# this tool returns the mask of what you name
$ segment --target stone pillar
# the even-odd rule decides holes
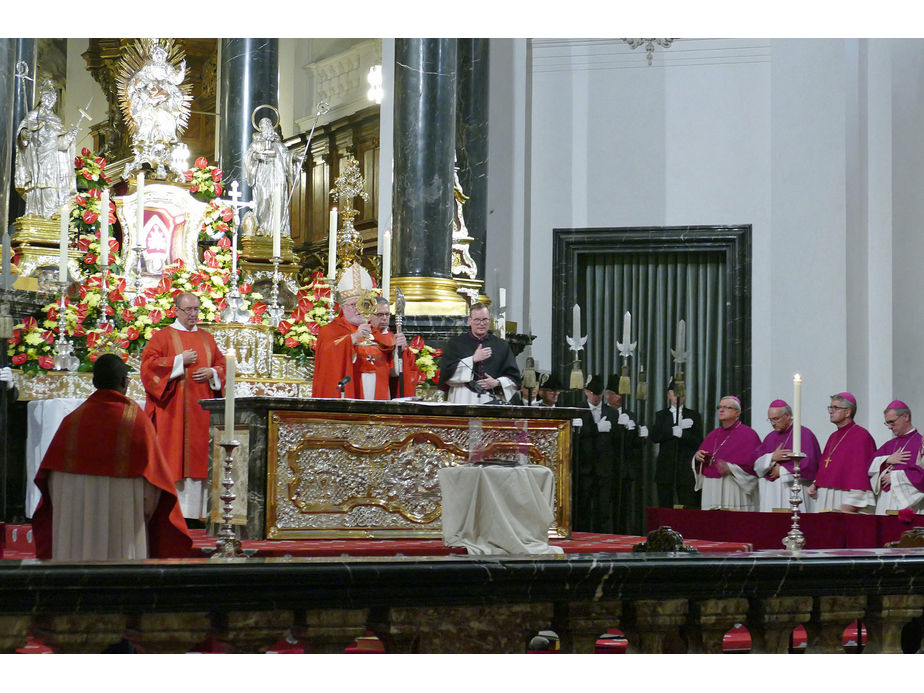
[[[456,292],[457,284],[451,279],[451,231],[454,206],[453,167],[455,146],[456,74],[457,50],[456,39],[396,39],[395,46],[394,175],[393,214],[393,266],[391,286],[402,289],[408,302],[407,313],[419,315],[464,315],[467,305]]]
[[[16,39],[2,39],[4,43],[11,41],[15,43],[15,57],[13,63],[9,67],[9,72],[3,75],[0,79],[4,79],[8,76],[13,81],[12,112],[10,118],[10,126],[13,132],[28,112],[34,101],[36,62],[36,38],[18,38]],[[9,185],[4,187],[9,193],[8,224],[23,214],[25,210],[25,201],[15,190],[12,175],[15,168],[15,141],[10,139],[11,167]],[[13,79],[13,65],[20,61],[26,62],[29,69],[28,75],[34,79],[21,81]],[[9,113],[5,104],[2,111],[5,114]],[[6,70],[8,66],[4,65],[2,69]]]
[[[223,180],[229,190],[234,179],[239,182],[244,202],[252,199],[252,193],[243,176],[243,158],[249,145],[254,130],[251,120],[253,109],[265,103],[278,108],[278,38],[231,38],[221,40],[220,96],[219,153],[219,164],[224,173]],[[262,117],[270,117],[277,123],[277,117],[267,108],[256,114],[256,123]]]
[[[458,75],[456,129],[456,149],[459,180],[463,191],[469,198],[463,206],[463,212],[469,235],[474,239],[469,246],[470,253],[477,266],[476,278],[483,283],[485,278],[485,259],[488,175],[488,113],[489,91],[489,38],[459,38],[458,43]]]

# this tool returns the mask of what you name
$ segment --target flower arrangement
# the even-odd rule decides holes
[[[214,199],[208,202],[208,206],[203,216],[203,219],[198,238],[199,243],[208,242],[215,242],[223,237],[227,238],[231,238],[231,223],[233,219],[233,210],[228,206],[218,204]]]
[[[105,159],[101,157],[94,157],[93,153],[87,148],[82,148],[80,156],[75,157],[74,164],[77,178],[78,188],[82,190],[98,189],[111,185],[111,181],[104,171],[107,163]]]
[[[280,352],[289,355],[303,366],[308,359],[314,356],[314,350],[320,328],[330,322],[331,291],[329,285],[323,281],[323,275],[319,270],[311,276],[308,284],[299,288],[296,296],[297,304],[295,310],[286,320],[281,320],[277,328],[279,333],[276,338],[276,345]]]
[[[418,335],[409,342],[408,347],[417,357],[415,362],[418,369],[424,376],[422,381],[425,386],[432,386],[438,383],[440,371],[437,360],[442,354],[442,350],[425,344],[423,338]]]
[[[194,163],[194,168],[184,172],[185,181],[192,184],[189,189],[190,193],[197,199],[206,202],[210,202],[216,197],[220,197],[223,192],[223,186],[221,182],[223,173],[221,169],[209,164],[206,157],[198,157]]]
[[[91,188],[84,194],[76,194],[75,203],[70,215],[70,226],[77,229],[77,236],[76,247],[85,254],[81,260],[81,268],[85,276],[94,274],[100,271],[99,262],[100,246],[100,218],[103,213],[107,213],[110,226],[116,223],[115,206],[110,200],[108,210],[104,212],[101,207],[101,188]],[[120,247],[117,239],[109,237],[110,269],[115,272],[119,272],[121,268],[116,261]]]

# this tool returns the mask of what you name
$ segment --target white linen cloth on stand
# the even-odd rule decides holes
[[[448,546],[465,547],[468,553],[477,555],[562,554],[564,549],[548,544],[548,530],[554,519],[553,506],[555,480],[551,469],[540,465],[531,464],[513,467],[482,465],[464,465],[442,468],[438,472],[442,501],[442,527],[444,543]]]
[[[43,400],[35,400],[27,402],[26,483],[25,516],[31,519],[41,498],[41,493],[33,481],[48,448],[63,419],[80,405],[85,402],[85,398],[58,398]]]

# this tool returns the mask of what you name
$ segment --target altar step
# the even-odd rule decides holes
[[[242,540],[242,549],[249,555],[257,557],[427,556],[466,555],[465,548],[448,547],[439,539],[314,539],[310,540]],[[566,554],[609,553],[630,553],[634,545],[645,541],[646,537],[575,532],[570,539],[554,539],[549,543],[561,547]],[[3,524],[3,530],[0,534],[0,559],[15,560],[35,558],[35,551],[31,526],[27,524]],[[689,539],[685,542],[702,553],[729,552],[752,552],[751,544],[743,542],[728,542]],[[208,535],[204,529],[192,529],[193,548],[204,556],[215,548],[216,538]]]

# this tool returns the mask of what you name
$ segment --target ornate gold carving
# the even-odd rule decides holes
[[[551,467],[557,476],[555,535],[566,535],[570,519],[570,430],[568,422],[555,420],[476,419],[435,416],[369,415],[311,412],[271,411],[268,443],[267,538],[441,537],[441,502],[437,477],[438,468],[467,463],[474,448],[483,456],[509,457],[523,452],[532,462]]]
[[[391,288],[401,288],[406,298],[406,315],[467,315],[467,303],[458,293],[459,284],[455,280],[432,277],[391,277]]]

